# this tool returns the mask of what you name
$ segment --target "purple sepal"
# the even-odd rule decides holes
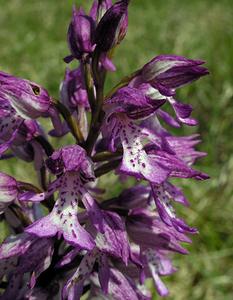
[[[92,181],[95,179],[94,175],[93,166],[90,159],[88,158],[84,149],[77,145],[71,145],[63,147],[59,150],[56,151],[47,159],[46,164],[48,168],[53,174],[58,175],[62,173],[63,172],[81,172],[84,181]]]
[[[208,70],[200,66],[205,62],[198,60],[194,60],[188,59],[184,57],[171,55],[160,55],[151,60],[151,61],[142,68],[142,77],[145,82],[151,82],[153,86],[159,90],[163,94],[167,96],[171,96],[173,94],[173,90],[176,88],[193,81],[199,79],[200,77],[208,74]]]
[[[110,274],[110,269],[107,256],[103,254],[98,257],[99,268],[98,275],[101,288],[104,294],[108,295]]]
[[[122,0],[117,2],[109,8],[100,21],[96,29],[95,33],[94,40],[98,48],[103,52],[107,52],[123,39],[123,35],[125,35],[127,28],[127,23],[125,19],[127,18],[127,11],[128,1]]]
[[[105,103],[105,110],[110,116],[110,112],[115,113],[120,113],[122,112],[127,114],[130,119],[141,119],[149,116],[152,114],[161,106],[167,101],[165,99],[152,100],[146,96],[144,94],[141,90],[134,88],[130,87],[126,87],[119,90],[114,94],[112,98],[108,99]]]
[[[94,29],[94,22],[92,18],[85,14],[84,10],[82,8],[76,9],[74,5],[73,9],[72,20],[69,26],[67,36],[68,44],[72,55],[65,58],[65,62],[69,63],[72,59],[73,58],[79,59],[81,58],[83,54],[92,52],[92,37]]]
[[[93,19],[94,20],[98,23],[99,21],[104,15],[109,8],[113,6],[112,0],[95,0],[92,6],[90,11],[90,15]]]
[[[37,84],[31,81],[15,77],[5,73],[0,72],[0,76],[1,86],[0,90],[2,94],[3,94],[13,107],[18,113],[18,114],[24,118],[30,118],[34,119],[47,114],[51,105],[51,99],[48,93],[44,88]]]
[[[150,192],[150,188],[142,185],[137,185],[135,186],[127,189],[122,192],[115,200],[112,204],[114,206],[125,207],[129,209],[140,207],[144,207],[147,205]]]
[[[160,109],[158,110],[157,110],[156,114],[161,118],[169,125],[173,127],[178,128],[181,126],[178,121],[173,118],[170,114],[166,112],[161,109]]]
[[[0,145],[0,158],[4,152],[5,152],[10,148],[14,141],[17,136],[18,132],[19,132],[18,127],[13,133],[11,137],[6,141]]]

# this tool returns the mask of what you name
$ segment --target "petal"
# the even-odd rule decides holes
[[[185,162],[180,159],[175,155],[170,154],[164,151],[162,151],[158,150],[158,151],[152,149],[149,151],[151,159],[153,159],[154,163],[160,166],[161,169],[167,170],[168,173],[169,171],[169,175],[173,177],[186,178],[194,178],[198,180],[204,180],[208,178],[202,173],[189,167]]]
[[[104,228],[105,230],[104,235],[107,243],[101,247],[99,241],[99,237],[98,235],[97,243],[102,250],[103,250],[108,247],[112,249],[106,249],[110,254],[112,251],[112,254],[121,258],[124,263],[127,264],[129,256],[129,244],[127,235],[124,222],[123,221],[121,217],[115,213],[111,212],[103,212],[104,220]]]
[[[0,75],[1,81],[2,82],[0,91],[4,94],[6,99],[10,102],[10,104],[21,117],[25,119],[29,118],[34,119],[44,115],[48,112],[48,110],[51,105],[51,100],[49,95],[47,91],[42,87],[31,81],[15,77],[11,75],[7,74],[7,77]]]
[[[202,75],[202,71],[208,71],[202,67],[197,67],[205,62],[198,60],[192,60],[181,56],[169,55],[161,55],[154,58],[142,68],[142,75],[145,81],[150,81],[159,78],[168,79],[166,78],[172,77],[173,80],[177,81],[180,74],[182,81],[188,80],[185,76],[189,74],[195,76],[195,75],[200,77]],[[191,78],[188,79],[191,80]]]
[[[169,143],[174,150],[177,156],[187,163],[188,165],[192,165],[198,158],[205,157],[206,153],[194,150],[194,146],[200,142],[200,141],[196,135],[192,135],[190,136],[182,137],[168,136],[167,139]]]

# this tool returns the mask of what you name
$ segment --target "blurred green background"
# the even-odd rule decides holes
[[[189,256],[175,256],[175,264],[179,269],[176,274],[165,280],[171,292],[169,299],[182,300],[203,300],[228,300],[233,299],[233,187],[232,179],[233,175],[233,104],[233,2],[225,0],[162,0],[132,0],[130,7],[129,18],[130,22],[128,35],[117,52],[115,62],[118,68],[118,72],[108,76],[108,87],[117,82],[120,78],[141,66],[155,55],[162,54],[173,54],[206,60],[211,75],[178,92],[178,99],[192,104],[194,108],[193,116],[201,122],[197,128],[183,128],[178,134],[201,133],[203,142],[198,149],[208,152],[208,156],[198,163],[200,169],[209,173],[211,180],[204,182],[197,182],[190,180],[182,182],[192,206],[188,209],[179,208],[180,214],[185,217],[189,224],[199,228],[200,234],[194,237]],[[66,66],[61,59],[68,54],[66,39],[66,33],[71,14],[71,8],[74,1],[62,0],[0,0],[0,69],[24,78],[28,78],[45,86],[54,97],[58,97],[58,88]],[[19,179],[28,181],[28,174],[32,179],[32,168],[25,163],[21,163],[14,159],[6,162],[0,161],[0,170],[14,175]],[[76,0],[77,5],[82,3],[85,7],[89,7],[91,1],[81,0]],[[154,299],[160,298],[156,295]]]

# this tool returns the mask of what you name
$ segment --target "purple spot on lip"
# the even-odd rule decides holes
[[[74,230],[72,230],[72,234],[74,238],[77,238],[77,236]]]

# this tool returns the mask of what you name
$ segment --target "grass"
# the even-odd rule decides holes
[[[170,299],[181,300],[228,300],[232,299],[233,289],[232,281],[233,275],[232,261],[233,257],[233,195],[232,191],[233,161],[232,123],[233,117],[233,26],[232,17],[233,11],[232,0],[195,0],[191,1],[179,0],[132,0],[129,17],[130,19],[129,34],[117,52],[115,61],[118,68],[118,72],[108,77],[108,88],[120,79],[122,75],[127,74],[142,65],[155,55],[163,53],[169,53],[187,56],[191,58],[200,58],[206,61],[211,75],[190,86],[183,89],[178,93],[179,99],[183,99],[194,106],[194,116],[201,122],[196,129],[182,128],[182,134],[188,134],[196,131],[201,133],[203,142],[199,148],[203,151],[208,152],[208,156],[199,162],[199,168],[209,173],[211,177],[210,181],[202,183],[192,181],[182,182],[192,205],[189,209],[180,209],[180,214],[184,216],[190,224],[199,228],[200,234],[193,238],[194,241],[190,248],[190,255],[185,257],[176,256],[175,263],[179,269],[177,273],[166,281],[171,291]],[[0,0],[0,69],[22,77],[29,78],[45,86],[54,97],[58,97],[58,88],[66,67],[62,59],[68,52],[66,42],[66,32],[71,13],[72,1],[20,0]],[[11,173],[22,180],[27,178],[33,171],[30,165],[16,161],[12,162],[1,162],[1,171]],[[77,4],[84,3],[87,8],[91,1],[78,0]],[[156,295],[154,299],[160,298]]]

